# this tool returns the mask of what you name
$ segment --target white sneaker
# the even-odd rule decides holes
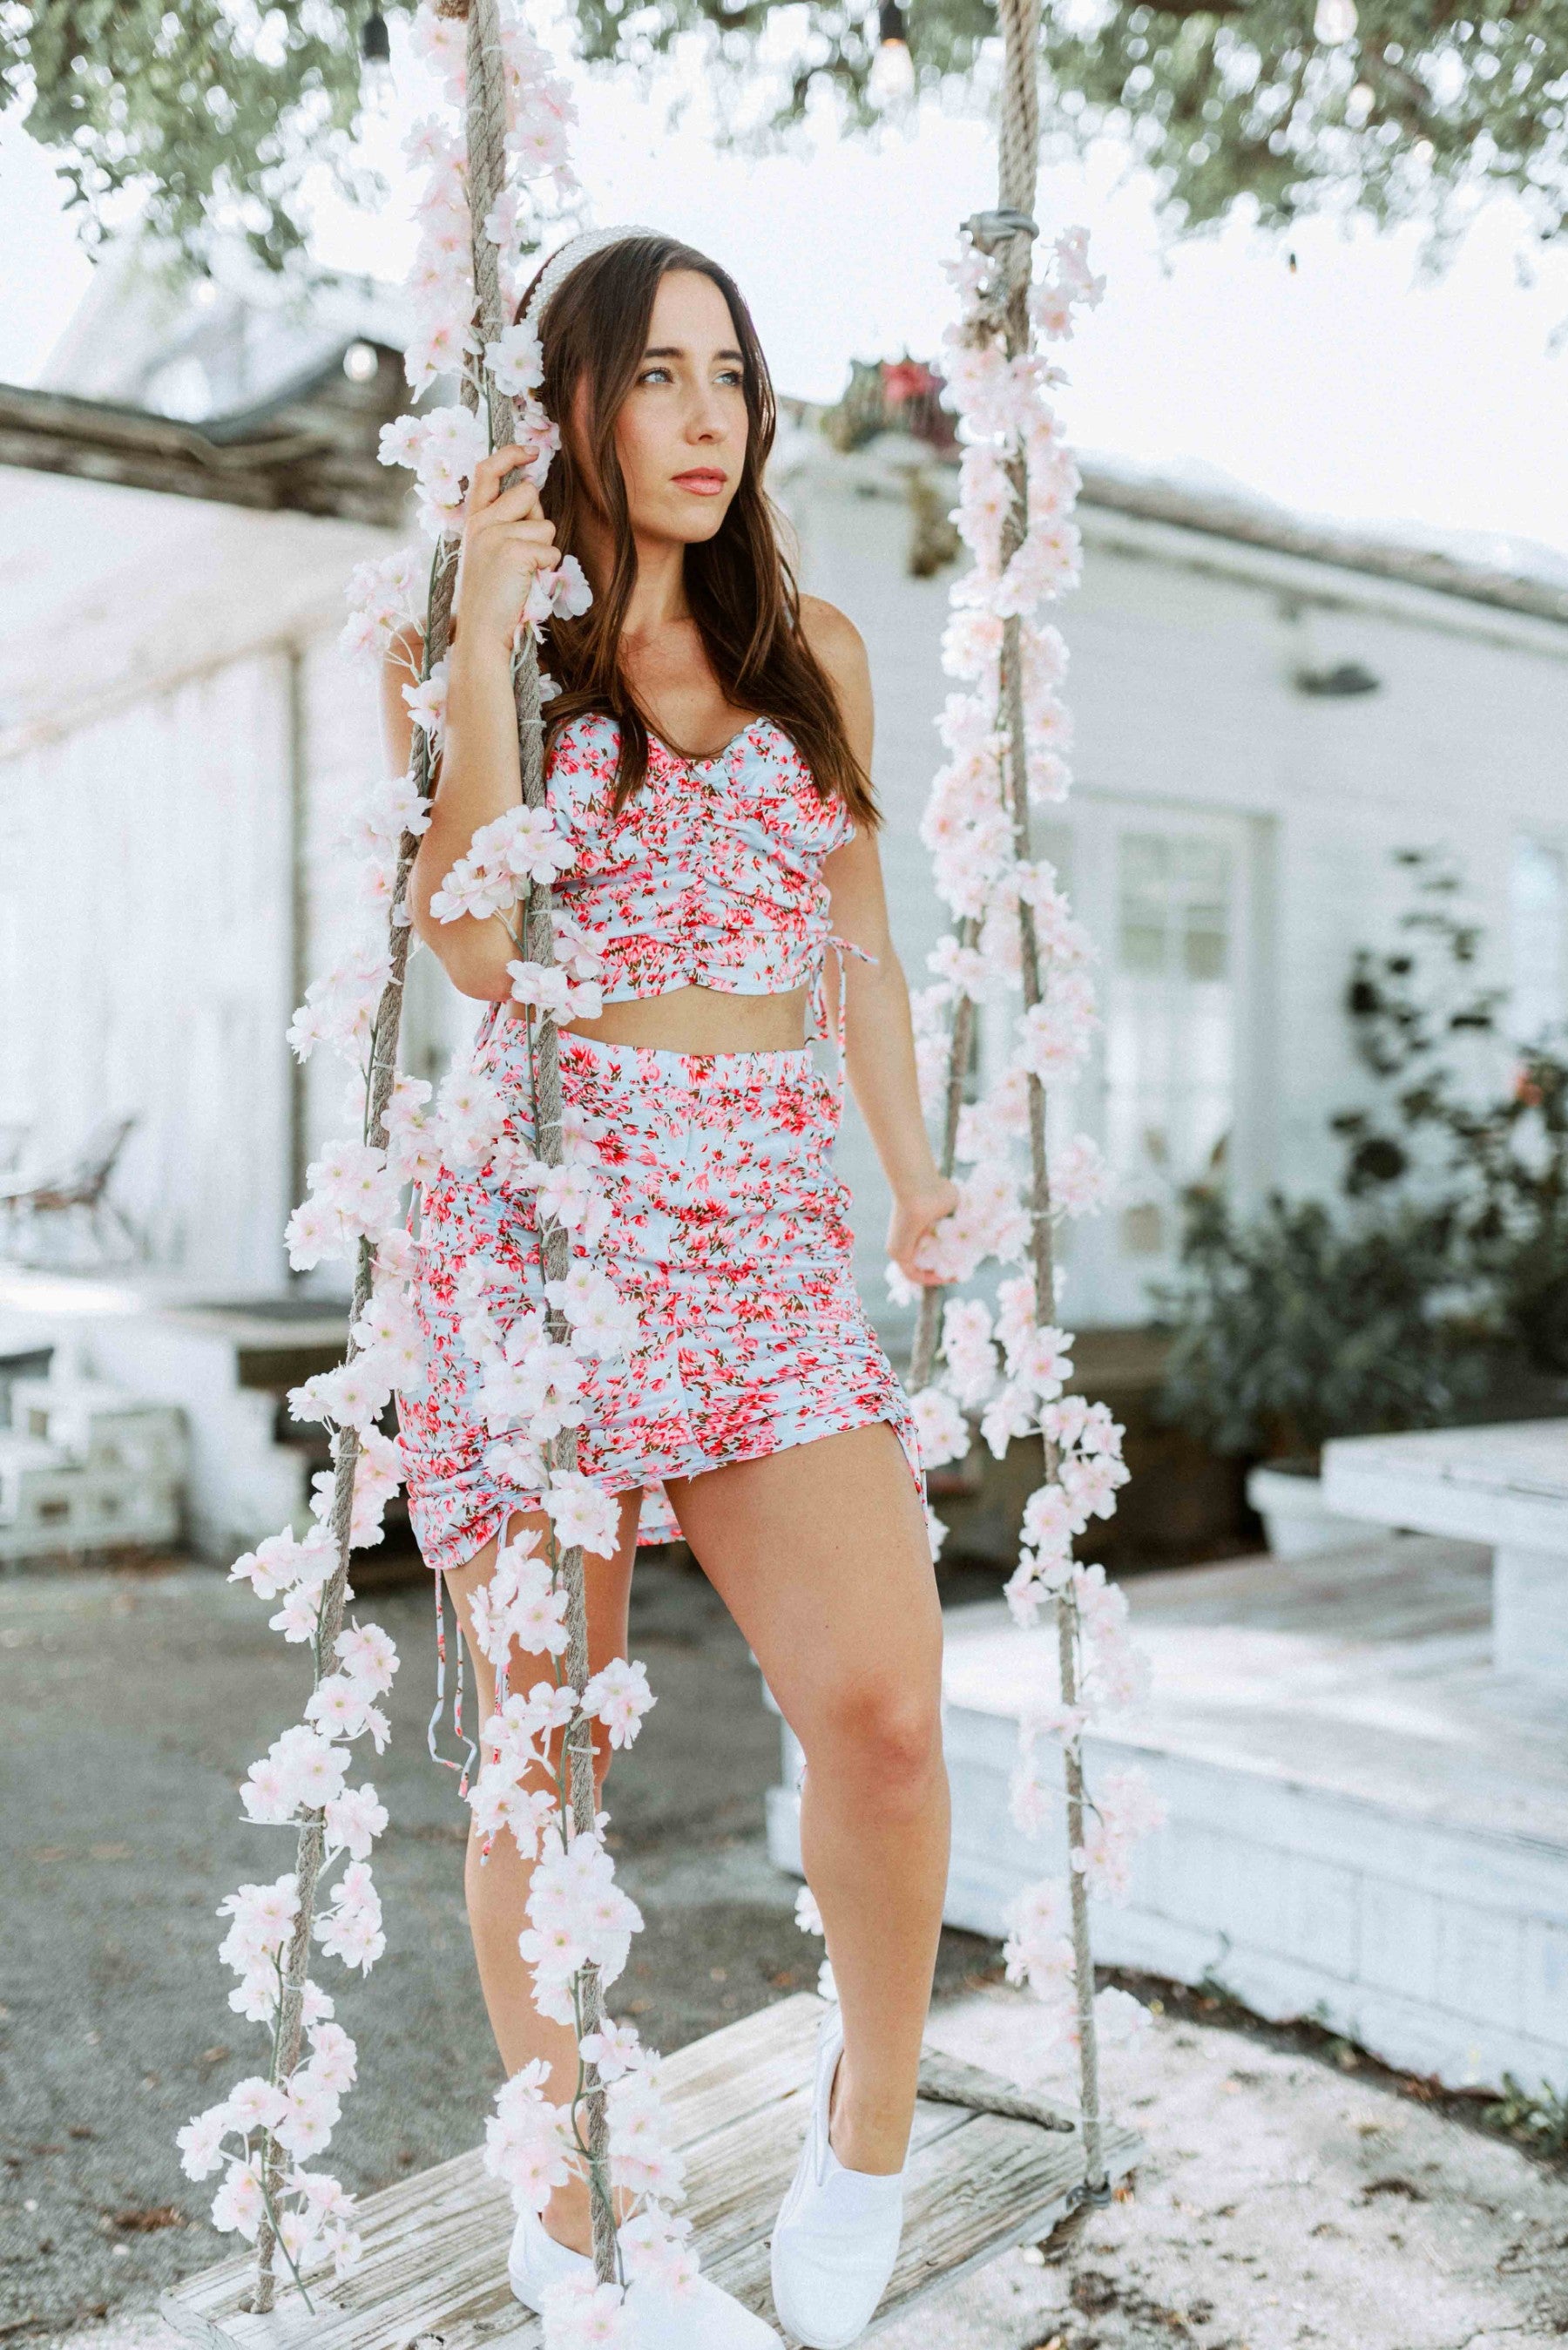
[[[897,2259],[901,2233],[907,2168],[892,2175],[852,2171],[842,2165],[828,2141],[832,2088],[844,2043],[841,2012],[833,2005],[820,2025],[811,2117],[797,2169],[785,2196],[772,2240],[772,2281],[775,2309],[781,2322],[809,2350],[846,2350],[864,2334],[886,2289]]]
[[[516,2221],[508,2258],[508,2273],[514,2295],[527,2308],[539,2314],[545,2293],[558,2282],[592,2274],[593,2262],[585,2255],[559,2243],[550,2236],[538,2214],[525,2210]]]
[[[628,2293],[635,2350],[779,2350],[779,2338],[774,2329],[702,2276],[691,2292],[681,2295],[647,2282],[633,2282]],[[535,2214],[525,2211],[517,2221],[507,2264],[513,2293],[526,2307],[539,2314],[550,2290],[565,2282],[591,2279],[594,2265],[587,2256],[555,2241]]]
[[[693,2290],[682,2295],[645,2282],[634,2282],[628,2289],[627,2305],[632,2316],[631,2336],[637,2350],[781,2350],[780,2338],[774,2329],[703,2276],[699,2276]]]

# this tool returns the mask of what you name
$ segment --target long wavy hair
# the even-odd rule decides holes
[[[563,446],[544,484],[542,502],[562,552],[580,554],[583,516],[600,510],[614,534],[614,567],[585,616],[550,622],[548,666],[562,691],[546,704],[545,754],[564,726],[587,711],[609,714],[619,727],[619,758],[613,806],[620,809],[646,778],[650,731],[621,668],[619,639],[638,570],[625,484],[615,443],[615,420],[640,369],[659,285],[668,271],[688,270],[706,276],[726,298],[742,362],[749,429],[740,480],[717,534],[685,549],[687,595],[712,671],[731,703],[771,719],[790,737],[824,797],[837,796],[857,821],[873,828],[878,820],[870,781],[850,748],[834,686],[799,628],[799,591],[763,480],[776,429],[776,402],[767,366],[748,307],[732,276],[713,261],[674,238],[650,234],[620,240],[577,263],[552,296],[542,322],[545,407],[562,424]],[[573,442],[581,433],[580,453],[599,490],[595,499]]]

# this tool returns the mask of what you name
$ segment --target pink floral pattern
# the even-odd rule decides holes
[[[736,994],[787,993],[819,974],[831,931],[829,894],[821,871],[823,859],[856,830],[841,800],[819,794],[809,768],[774,721],[756,720],[711,759],[687,761],[650,737],[648,777],[618,816],[610,814],[619,740],[615,720],[588,712],[563,728],[552,749],[548,799],[577,851],[576,864],[556,887],[556,903],[606,959],[606,1001],[651,996],[691,983]]]
[[[639,1310],[641,1336],[629,1357],[590,1371],[579,1464],[610,1492],[644,1490],[639,1541],[667,1540],[676,1530],[660,1483],[881,1419],[891,1421],[922,1493],[919,1443],[906,1399],[854,1288],[846,1188],[829,1165],[839,1097],[809,1051],[691,1055],[607,1044],[568,1034],[561,1037],[563,1095],[579,1116],[613,1211],[594,1260]],[[538,1508],[539,1497],[507,1484],[486,1459],[493,1440],[477,1406],[478,1369],[460,1338],[459,1277],[471,1263],[483,1263],[492,1311],[500,1325],[542,1299],[538,1243],[531,1197],[506,1188],[487,1166],[472,1176],[444,1176],[423,1192],[417,1298],[429,1369],[424,1393],[399,1399],[410,1513],[425,1561],[438,1570],[460,1565],[498,1533],[509,1513]],[[512,1104],[508,1139],[533,1144],[524,1025],[507,1007],[498,1005],[482,1026],[473,1066],[498,1081]]]

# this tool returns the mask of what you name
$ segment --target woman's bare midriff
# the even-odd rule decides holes
[[[805,1044],[808,990],[804,987],[782,993],[741,995],[697,986],[684,986],[659,995],[613,1003],[597,1018],[564,1024],[566,1032],[604,1042],[698,1055],[719,1053],[786,1051]]]

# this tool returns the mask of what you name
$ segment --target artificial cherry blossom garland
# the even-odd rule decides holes
[[[1060,1687],[1024,1713],[1010,1797],[1014,1824],[1039,1835],[1076,1785],[1082,1834],[1068,1838],[1072,1881],[1033,1885],[1014,1901],[1004,1954],[1009,1976],[1044,1999],[1059,2038],[1075,2046],[1098,2024],[1122,2034],[1147,2020],[1138,2004],[1113,1989],[1095,1996],[1083,1914],[1085,1892],[1126,1899],[1129,1846],[1161,1817],[1150,1783],[1138,1769],[1103,1773],[1091,1796],[1082,1786],[1083,1729],[1096,1712],[1132,1701],[1146,1685],[1146,1663],[1128,1638],[1127,1599],[1097,1565],[1076,1563],[1072,1546],[1095,1520],[1110,1516],[1125,1477],[1120,1430],[1105,1406],[1065,1394],[1073,1338],[1054,1321],[1058,1283],[1040,1201],[1054,1222],[1100,1206],[1107,1185],[1098,1149],[1083,1134],[1044,1155],[1044,1091],[1081,1068],[1097,1024],[1087,942],[1047,861],[1029,855],[1027,817],[1008,788],[1019,727],[1029,802],[1060,802],[1069,788],[1070,718],[1058,693],[1067,651],[1048,608],[1078,580],[1081,547],[1072,514],[1080,478],[1048,396],[1064,373],[1033,346],[1008,351],[1003,261],[967,230],[949,273],[961,296],[961,317],[943,338],[947,399],[961,419],[960,499],[953,518],[975,561],[952,589],[942,659],[954,685],[938,724],[950,757],[936,777],[923,827],[939,890],[958,925],[929,958],[935,979],[919,1003],[923,1092],[935,1108],[948,1088],[950,1031],[960,1007],[1026,999],[1010,1016],[1010,1045],[995,1084],[956,1118],[953,1156],[963,1169],[960,1211],[936,1236],[931,1263],[950,1283],[967,1282],[987,1258],[1028,1268],[998,1284],[994,1309],[979,1297],[950,1299],[942,1314],[940,1373],[912,1399],[926,1460],[961,1460],[971,1442],[970,1414],[996,1458],[1017,1438],[1040,1434],[1048,1474],[1023,1508],[1020,1561],[1005,1589],[1014,1619],[1027,1629],[1053,1602],[1059,1633]],[[1059,234],[1027,292],[1028,322],[1045,343],[1069,338],[1076,309],[1096,306],[1104,285],[1088,268],[1085,231]]]
[[[1091,1796],[1082,1787],[1082,1732],[1095,1713],[1133,1701],[1146,1687],[1146,1662],[1128,1638],[1126,1596],[1072,1548],[1127,1480],[1119,1429],[1106,1406],[1066,1394],[1073,1337],[1054,1322],[1057,1285],[1048,1240],[1050,1222],[1099,1207],[1107,1185],[1098,1148],[1082,1134],[1044,1154],[1043,1087],[1071,1078],[1083,1064],[1096,1024],[1088,942],[1046,860],[1033,858],[1008,779],[1019,719],[1029,800],[1059,803],[1069,790],[1070,718],[1058,694],[1067,650],[1047,610],[1077,579],[1081,546],[1071,515],[1080,479],[1047,395],[1064,374],[1035,348],[1009,350],[1003,247],[1016,234],[1006,213],[995,216],[994,252],[967,229],[949,274],[961,295],[961,318],[944,336],[946,399],[961,418],[960,501],[952,517],[975,561],[952,589],[942,660],[954,683],[937,725],[949,757],[936,776],[921,831],[955,927],[929,957],[935,982],[915,999],[921,1095],[929,1113],[950,1118],[950,1167],[961,1167],[960,1206],[926,1244],[926,1263],[949,1284],[967,1284],[988,1260],[1027,1268],[999,1282],[993,1305],[974,1295],[950,1299],[941,1312],[940,1365],[919,1364],[911,1404],[927,1467],[963,1459],[972,1441],[971,1415],[996,1458],[1017,1438],[1042,1437],[1048,1475],[1024,1505],[1019,1563],[1005,1589],[1014,1620],[1029,1628],[1051,1602],[1058,1624],[1059,1688],[1023,1713],[1009,1800],[1015,1825],[1036,1835],[1059,1816],[1064,1788],[1082,1833],[1068,1839],[1073,1882],[1041,1881],[1014,1900],[1004,1951],[1008,1975],[1044,2001],[1056,2035],[1081,2056],[1090,2184],[1099,2165],[1095,2031],[1125,2036],[1147,2022],[1142,2007],[1114,1988],[1094,1999],[1084,1894],[1127,1899],[1130,1847],[1163,1816],[1148,1778],[1136,1767],[1101,1773]],[[1104,284],[1088,270],[1085,231],[1060,234],[1028,292],[1028,320],[1046,342],[1070,338],[1076,309],[1096,305]],[[1026,1003],[1010,1013],[1010,1045],[997,1079],[980,1101],[959,1107],[975,1007],[1014,1003],[1023,983]],[[889,1267],[895,1300],[913,1305],[921,1293]],[[1016,627],[1017,692],[1008,693],[1009,621]]]
[[[241,1794],[249,1819],[297,1826],[314,1849],[303,1916],[299,1872],[241,1888],[220,1908],[232,1921],[220,1953],[241,1979],[230,2004],[270,2031],[270,2063],[178,2133],[188,2176],[223,2175],[212,2208],[214,2225],[259,2243],[256,2308],[270,2307],[275,2241],[308,2304],[307,2263],[346,2275],[361,2257],[351,2196],[304,2159],[325,2149],[355,2074],[354,2044],[333,2019],[332,1999],[306,1975],[310,1939],[367,1973],[385,1946],[368,1856],[388,1817],[370,1784],[347,1785],[355,1740],[384,1747],[389,1725],[378,1703],[398,1668],[394,1644],[378,1626],[341,1623],[348,1551],[380,1540],[382,1511],[401,1480],[400,1447],[378,1428],[393,1393],[422,1378],[405,1187],[491,1170],[535,1195],[541,1229],[568,1235],[567,1271],[545,1285],[548,1318],[478,1276],[465,1289],[460,1335],[480,1365],[493,1469],[506,1482],[541,1492],[551,1535],[507,1541],[473,1611],[477,1638],[497,1670],[496,1711],[480,1731],[478,1776],[462,1779],[486,1857],[502,1832],[535,1864],[520,1953],[532,1969],[538,2010],[576,2029],[581,2060],[570,2099],[552,2105],[544,2064],[527,2064],[498,2091],[485,2156],[520,2209],[545,2210],[556,2187],[596,2164],[584,2106],[602,2090],[614,2140],[608,2177],[594,2176],[597,2205],[612,2214],[614,2276],[561,2291],[545,2315],[549,2350],[624,2338],[626,2284],[642,2276],[681,2290],[697,2273],[653,2056],[631,2027],[599,2018],[597,1988],[619,1975],[641,1916],[616,1884],[601,1812],[585,1830],[568,1793],[568,1745],[597,1721],[613,1747],[629,1745],[652,1699],[642,1666],[619,1659],[571,1687],[564,1554],[580,1546],[607,1556],[618,1540],[617,1504],[573,1465],[586,1365],[626,1351],[637,1316],[588,1257],[608,1218],[591,1146],[566,1115],[558,1164],[507,1137],[507,1104],[483,1075],[454,1070],[439,1092],[391,1069],[409,924],[403,899],[444,719],[446,623],[467,482],[492,439],[480,414],[514,402],[512,437],[532,440],[542,481],[559,436],[534,397],[543,375],[537,336],[526,323],[476,336],[476,286],[514,311],[527,254],[576,184],[566,161],[568,95],[509,4],[438,0],[416,17],[416,36],[444,84],[449,113],[416,127],[410,158],[426,168],[407,373],[417,395],[443,372],[460,375],[463,401],[386,428],[382,461],[414,466],[421,517],[435,546],[428,567],[402,552],[358,570],[345,649],[379,662],[423,623],[425,664],[403,691],[417,728],[411,775],[376,785],[357,809],[346,845],[358,850],[363,935],[308,992],[288,1034],[301,1059],[325,1045],[354,1066],[348,1107],[358,1135],[324,1149],[286,1236],[296,1269],[357,1255],[360,1269],[348,1359],[291,1392],[291,1411],[329,1430],[337,1471],[317,1478],[310,1532],[271,1536],[231,1570],[277,1607],[271,1626],[312,1648],[316,1679],[302,1718],[252,1768]],[[535,1059],[547,1023],[597,1013],[600,966],[585,941],[550,918],[548,890],[573,858],[547,809],[524,806],[477,832],[433,904],[441,920],[528,910],[510,972]],[[509,182],[475,223],[468,186],[476,57],[484,79],[500,64]],[[518,628],[518,657],[528,660],[550,616],[587,608],[587,582],[569,556],[536,583]],[[554,1677],[525,1694],[507,1689],[513,1644],[551,1657]],[[313,1915],[320,1877],[344,1861],[331,1905]]]

